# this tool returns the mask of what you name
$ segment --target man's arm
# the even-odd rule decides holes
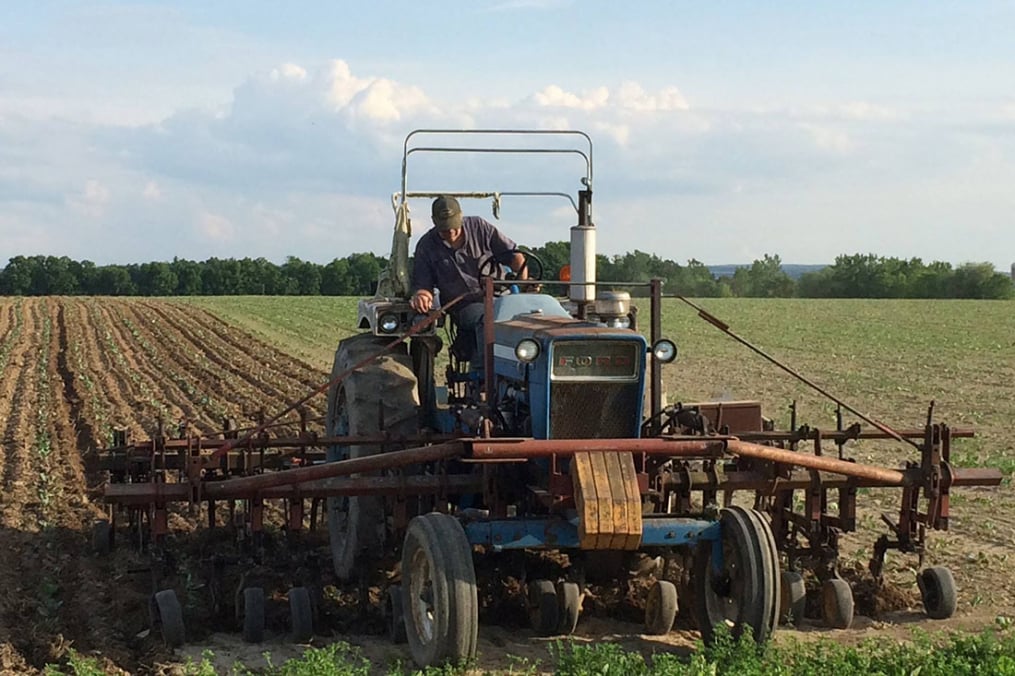
[[[515,274],[517,279],[522,280],[528,279],[528,269],[524,255],[516,252],[512,256],[508,263],[509,267]]]
[[[416,312],[425,313],[432,309],[434,299],[433,290],[436,286],[436,277],[432,260],[425,250],[422,238],[416,248],[413,261],[412,284],[413,294],[410,298],[410,305]]]

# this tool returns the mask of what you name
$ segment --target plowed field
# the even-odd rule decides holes
[[[159,417],[174,425],[183,422],[196,432],[214,433],[228,415],[248,424],[261,411],[273,415],[326,381],[330,364],[300,360],[328,350],[313,341],[300,347],[298,328],[282,339],[251,328],[258,322],[224,322],[204,308],[171,300],[54,298],[0,298],[0,425],[3,431],[0,471],[0,673],[30,673],[64,657],[70,644],[83,653],[102,655],[107,669],[149,672],[172,657],[145,630],[148,621],[146,587],[127,574],[133,563],[127,551],[105,559],[90,555],[89,531],[94,519],[103,515],[99,500],[101,476],[95,470],[95,449],[109,444],[113,428],[127,428],[135,438],[148,438]],[[1011,556],[1015,551],[1012,490],[1007,488],[956,492],[954,530],[936,541],[930,562],[954,566],[960,586],[960,615],[987,623],[998,613],[1012,613]],[[942,390],[976,404],[949,422],[986,426],[986,435],[969,457],[987,464],[1010,459],[1012,443],[1007,424],[1015,413],[1015,347],[1008,332],[999,359],[958,346],[950,349],[945,370],[904,369],[898,394],[922,402]],[[700,397],[721,396],[734,382],[737,398],[750,394],[757,375],[724,379],[741,364],[729,362],[694,376],[683,370],[667,375],[670,388]],[[917,603],[911,582],[915,561],[889,560],[888,576],[901,584],[896,611]],[[484,655],[525,650],[518,637],[492,627],[484,637]],[[595,634],[638,634],[633,625],[592,616],[584,626]],[[863,532],[846,542],[858,562],[868,555],[874,535]],[[193,530],[201,518],[180,510],[169,523],[174,531]],[[879,532],[875,495],[859,516],[869,533]],[[839,369],[847,379],[869,374],[855,363]],[[756,394],[783,403],[790,390]],[[322,396],[308,404],[312,415],[323,414]],[[874,403],[891,401],[891,393],[873,389]],[[861,460],[882,462],[888,458],[875,449]],[[895,508],[896,493],[884,497],[884,510]],[[969,410],[982,411],[986,419],[967,420]],[[542,644],[534,644],[534,655],[546,657]],[[818,360],[820,356],[808,351],[803,360]],[[688,640],[677,632],[673,641]]]
[[[226,415],[249,421],[262,409],[271,415],[326,380],[323,373],[219,321],[207,312],[156,301],[73,298],[4,298],[0,300],[0,423],[3,427],[0,514],[0,671],[25,672],[58,660],[71,642],[78,651],[103,653],[112,667],[139,669],[156,657],[159,649],[135,638],[147,622],[142,585],[135,590],[116,577],[117,564],[88,555],[91,522],[103,514],[98,505],[98,474],[90,470],[96,448],[109,445],[112,428],[127,428],[137,438],[148,438],[159,416],[172,425],[185,420],[196,432],[219,430]],[[188,529],[189,521],[179,516],[171,525]]]

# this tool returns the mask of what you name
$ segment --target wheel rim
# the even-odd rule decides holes
[[[732,630],[733,638],[738,638],[745,628],[750,630],[759,641],[764,641],[769,633],[768,624],[776,609],[774,602],[772,584],[773,572],[768,549],[757,523],[744,511],[730,508],[722,510],[719,542],[703,542],[696,557],[695,570],[696,601],[698,624],[707,643],[714,639],[714,626],[721,624]],[[715,570],[716,552],[722,552],[720,568]]]
[[[728,538],[724,538],[722,545],[723,568],[717,573],[711,560],[708,565],[705,584],[706,595],[705,599],[712,626],[721,620],[729,627],[733,627],[740,615],[741,605],[740,600],[745,593],[746,583],[744,572],[744,565],[739,551]]]
[[[420,638],[423,643],[430,643],[434,637],[434,619],[435,615],[433,585],[433,569],[429,558],[421,548],[414,552],[411,561],[411,566],[409,592],[410,611],[414,620],[413,624]]]

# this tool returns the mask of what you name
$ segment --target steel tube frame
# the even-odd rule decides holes
[[[727,442],[727,450],[734,455],[783,464],[831,472],[842,475],[874,480],[885,486],[905,486],[919,483],[920,475],[918,470],[915,475],[895,470],[841,460],[832,457],[815,455],[793,451],[737,440]]]
[[[291,485],[321,479],[396,468],[414,464],[439,461],[461,456],[465,447],[461,442],[447,442],[432,446],[394,451],[300,468],[262,474],[253,476],[229,479],[230,490],[251,494],[273,487]],[[212,488],[215,483],[206,483],[205,488]]]

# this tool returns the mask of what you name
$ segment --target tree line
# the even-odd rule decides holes
[[[597,278],[601,281],[643,282],[655,278],[664,280],[663,293],[702,297],[901,298],[959,298],[1004,299],[1015,298],[1015,286],[1009,276],[995,271],[990,263],[969,263],[957,266],[937,261],[926,264],[917,258],[907,260],[866,254],[839,255],[833,264],[795,279],[783,270],[779,255],[768,255],[734,271],[732,275],[715,276],[703,263],[692,259],[684,265],[638,250],[618,256],[597,255]],[[213,258],[200,262],[176,258],[171,261],[121,265],[104,265],[52,256],[14,256],[0,272],[0,295],[99,295],[122,296],[265,295],[314,295],[365,296],[373,294],[378,276],[388,260],[370,253],[355,253],[323,265],[290,257],[280,265],[262,258],[225,259]],[[550,242],[531,250],[543,264],[543,277],[556,279],[561,268],[569,262],[569,242]],[[633,294],[643,295],[644,287],[629,287]]]

